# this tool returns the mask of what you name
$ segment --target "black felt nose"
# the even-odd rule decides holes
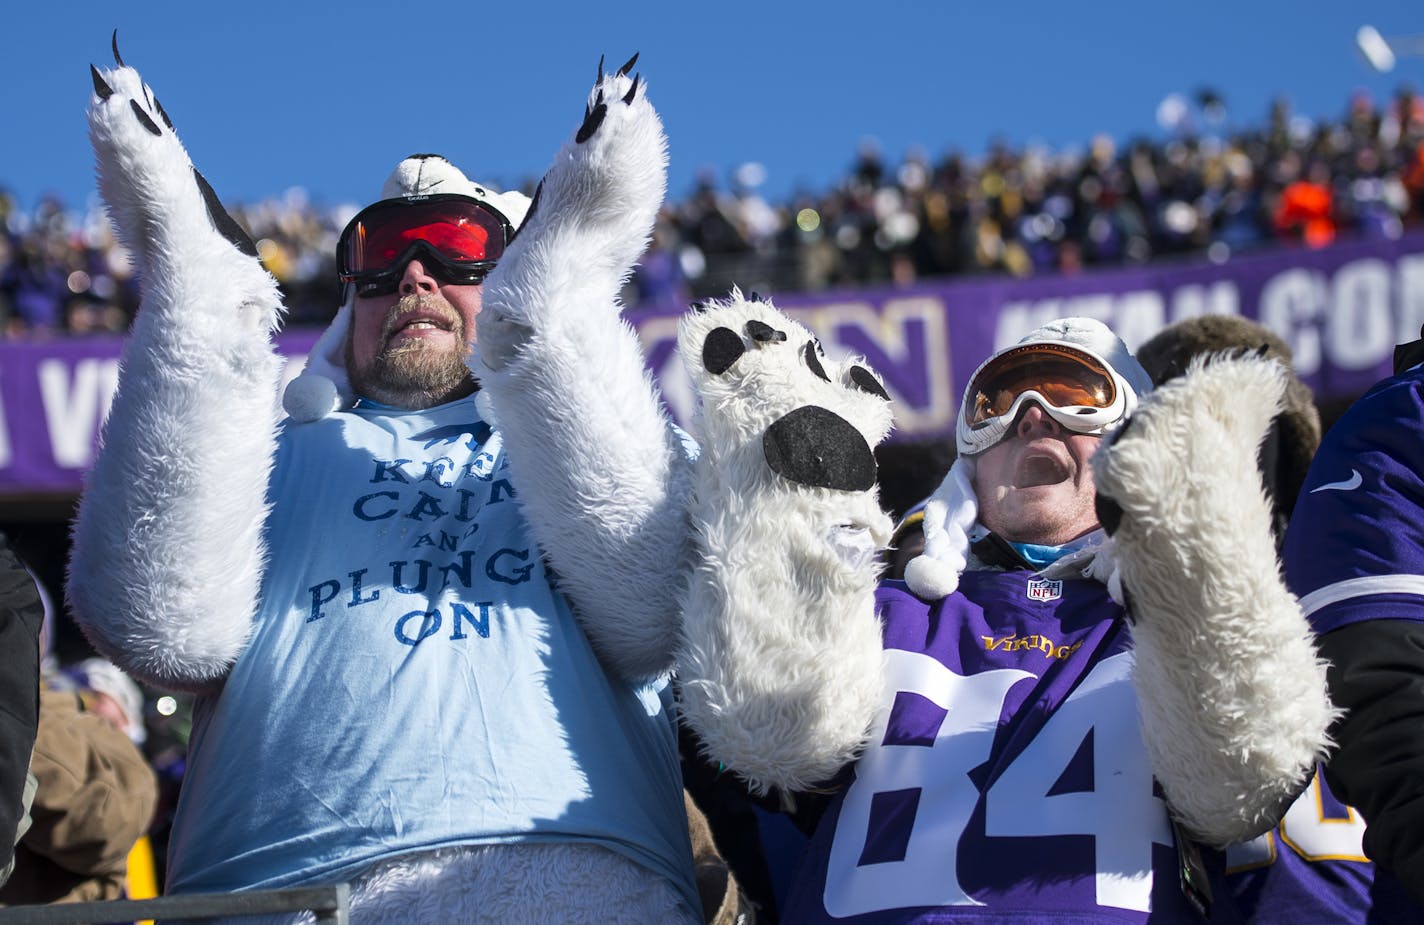
[[[772,424],[763,437],[764,455],[772,471],[791,481],[808,486],[848,491],[864,491],[874,486],[877,470],[874,455],[865,439],[853,425],[830,410],[816,406],[803,406],[792,411]]]

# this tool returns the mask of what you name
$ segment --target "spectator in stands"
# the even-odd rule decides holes
[[[1193,881],[1223,873],[1219,853],[1197,870],[1191,837],[1219,846],[1268,827],[1310,777],[1332,711],[1305,624],[1277,569],[1253,450],[1285,385],[1280,369],[1255,357],[1220,363],[1156,392],[1122,343],[1100,324],[1083,318],[1052,322],[992,357],[970,378],[958,426],[959,459],[930,506],[927,553],[910,564],[906,583],[875,584],[874,549],[890,531],[868,486],[868,445],[883,436],[889,417],[872,374],[820,359],[809,332],[764,305],[735,298],[685,322],[678,345],[705,400],[696,425],[703,438],[693,515],[701,555],[689,591],[679,672],[685,717],[708,758],[740,776],[754,792],[810,817],[816,831],[785,914],[787,921],[1025,921],[1057,918],[1193,921]],[[1232,921],[1229,900],[1222,899],[1213,920]],[[1098,852],[1073,850],[1095,835]]]
[[[31,767],[37,786],[29,816],[30,826],[15,848],[15,873],[0,892],[0,903],[12,905],[40,903],[97,901],[123,898],[129,853],[148,828],[157,798],[156,777],[139,750],[110,719],[84,709],[78,692],[46,686],[40,693],[40,718]]]
[[[667,686],[677,622],[677,586],[650,578],[686,528],[667,500],[639,493],[686,461],[680,438],[663,418],[659,451],[622,434],[624,414],[661,409],[641,369],[609,388],[577,390],[565,377],[585,374],[546,356],[553,343],[617,358],[637,351],[635,336],[617,316],[618,289],[650,234],[666,181],[662,126],[628,68],[600,77],[599,100],[545,178],[539,207],[526,227],[527,197],[489,190],[437,155],[414,155],[398,163],[375,202],[355,215],[335,245],[345,304],[284,398],[290,417],[278,429],[272,401],[281,365],[269,339],[280,310],[277,286],[255,257],[260,252],[203,183],[135,70],[124,66],[96,75],[89,119],[103,193],[149,287],[77,520],[68,589],[75,615],[99,650],[146,683],[198,692],[193,738],[169,851],[168,892],[186,893],[353,881],[353,907],[361,921],[701,922]],[[577,529],[550,530],[550,519],[593,496],[607,515],[576,519]],[[599,422],[596,450],[567,436]],[[608,201],[630,209],[609,220]]]
[[[109,660],[95,657],[63,669],[61,686],[71,686],[86,711],[102,717],[127,736],[135,745],[142,746],[147,737],[144,721],[144,700],[142,691],[137,684]]]

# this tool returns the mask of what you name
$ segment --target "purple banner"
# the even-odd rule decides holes
[[[113,337],[74,337],[22,343],[0,342],[0,497],[33,494],[74,493],[81,487],[82,474],[91,464],[98,445],[99,430],[114,395],[124,340]],[[298,374],[320,331],[295,331],[279,336],[278,345],[288,359],[283,382]]]
[[[1417,338],[1424,319],[1424,232],[1389,241],[1348,242],[1321,251],[1277,250],[1216,264],[1203,261],[1156,263],[1140,268],[1026,279],[999,276],[934,282],[907,288],[774,296],[778,305],[817,333],[828,352],[861,354],[882,374],[895,400],[897,437],[911,439],[949,433],[960,394],[974,368],[996,347],[1012,343],[1041,323],[1065,315],[1084,315],[1104,321],[1134,348],[1169,323],[1207,313],[1236,314],[1261,321],[1291,345],[1298,371],[1320,399],[1352,398],[1389,373],[1394,345]],[[99,426],[114,392],[121,342],[114,339],[55,339],[41,343],[0,343],[0,495],[75,491],[93,457]],[[673,348],[682,306],[631,313],[673,413],[685,422],[691,407],[691,392]],[[297,374],[317,332],[284,333],[278,343],[289,359],[287,377]]]

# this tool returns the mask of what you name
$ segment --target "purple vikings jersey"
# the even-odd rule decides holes
[[[1123,613],[1098,582],[1043,580],[1026,571],[965,573],[957,593],[935,604],[922,603],[898,582],[885,582],[877,594],[887,653],[886,707],[866,751],[820,822],[789,903],[786,921],[813,923],[1173,923],[1202,922],[1181,891],[1172,829],[1139,735],[1137,702],[1131,685],[1132,651]],[[1203,852],[1217,898],[1214,921],[1235,921],[1224,888],[1221,853]]]
[[[1292,516],[1283,554],[1287,581],[1318,634],[1371,618],[1424,621],[1424,371],[1417,369],[1384,381],[1359,400],[1326,435],[1313,461]]]
[[[1394,878],[1376,878],[1374,867],[1362,851],[1364,823],[1355,810],[1336,799],[1320,773],[1291,807],[1275,829],[1252,841],[1230,847],[1226,852],[1229,888],[1243,916],[1254,925],[1306,925],[1310,923],[1401,923],[1418,921],[1418,911]]]

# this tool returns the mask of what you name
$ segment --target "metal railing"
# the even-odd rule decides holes
[[[23,906],[0,908],[0,925],[90,925],[94,923],[136,922],[141,920],[208,919],[306,911],[314,911],[317,922],[335,925],[349,925],[349,884],[246,892],[162,897],[153,899]]]

